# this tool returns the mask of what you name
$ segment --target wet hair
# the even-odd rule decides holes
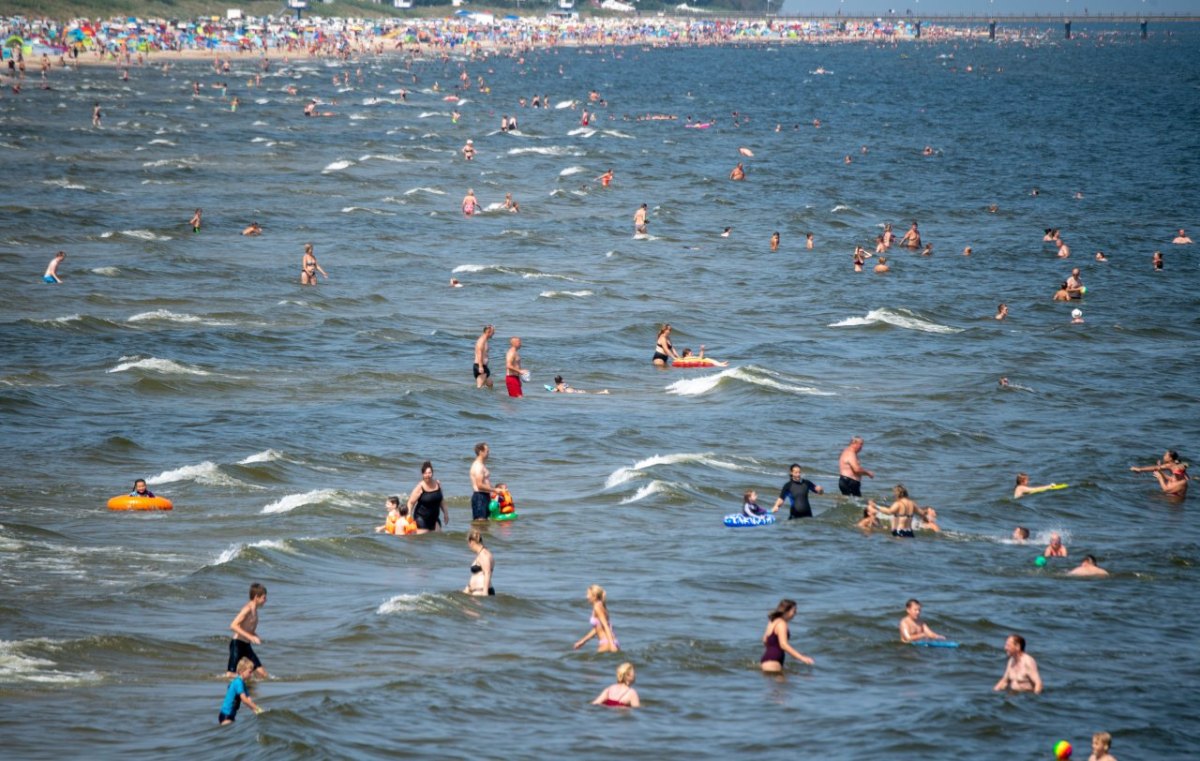
[[[483,451],[487,449],[487,444],[484,442],[480,442],[475,445],[474,449],[474,453],[477,455],[481,454]]]
[[[1111,748],[1112,738],[1110,733],[1101,731],[1094,734],[1092,738],[1093,742],[1099,742],[1105,751],[1107,751]]]
[[[1091,563],[1093,565],[1097,565],[1097,561],[1095,557],[1091,554],[1087,554],[1084,558],[1084,562]]]
[[[399,507],[401,503],[400,496],[389,496],[386,501],[389,506],[394,505]]]
[[[259,597],[267,595],[267,590],[265,586],[260,583],[256,582],[250,585],[249,590],[249,599],[253,600]]]
[[[893,491],[894,495],[898,498],[908,498],[909,494],[906,488],[903,484],[898,484],[893,487]]]
[[[915,598],[911,598],[906,601],[905,608],[906,610],[913,605],[920,605],[920,601]]]
[[[594,598],[603,604],[606,600],[606,593],[603,587],[597,584],[593,584],[588,587],[587,592],[588,596]]]
[[[559,384],[563,383],[563,377],[560,375],[555,375],[554,380],[555,384]]]
[[[1020,472],[1016,475],[1016,485],[1021,485],[1028,482],[1028,476],[1026,473]]]
[[[1015,530],[1018,536],[1023,539],[1028,539],[1030,535],[1030,532],[1028,528],[1022,526],[1018,526]]]
[[[482,533],[477,529],[473,528],[468,531],[466,538],[467,543],[477,543],[483,547]]]
[[[423,475],[426,470],[433,470],[432,462],[427,460],[422,463],[420,471]]]
[[[617,667],[616,674],[617,681],[623,684],[628,684],[628,679],[634,672],[634,667],[632,663],[628,662],[625,662]]]
[[[1016,634],[1010,634],[1009,638],[1013,640],[1018,647],[1021,652],[1024,652],[1026,648],[1026,641],[1024,637],[1020,635]]]
[[[1176,463],[1180,462],[1180,458],[1176,450],[1167,450],[1166,454],[1170,459],[1171,461]]]
[[[775,610],[768,614],[768,621],[774,621],[785,616],[792,611],[796,609],[797,603],[793,600],[785,598],[781,600]]]

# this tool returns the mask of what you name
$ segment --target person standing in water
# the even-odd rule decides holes
[[[436,531],[448,524],[448,514],[445,504],[440,482],[433,478],[434,470],[430,461],[424,461],[421,467],[421,480],[411,491],[407,504],[408,509],[416,523],[418,534]]]
[[[803,478],[801,466],[797,463],[790,465],[790,480],[784,484],[776,501],[771,511],[776,513],[786,500],[790,504],[789,519],[813,517],[808,495],[810,491],[822,495],[824,489]]]
[[[475,553],[475,558],[470,568],[471,575],[467,585],[463,590],[465,594],[476,596],[495,596],[496,592],[492,584],[495,561],[491,551],[484,546],[481,533],[478,529],[473,528],[468,531],[467,540],[468,547]]]
[[[328,280],[329,276],[318,263],[314,253],[313,244],[306,243],[302,260],[302,270],[300,278],[301,285],[316,285],[318,272]]]
[[[1023,637],[1013,633],[1006,640],[1004,648],[1005,652],[1009,657],[1004,674],[994,687],[994,691],[1012,690],[1018,692],[1033,692],[1039,695],[1043,689],[1043,685],[1035,659],[1025,652],[1026,643]]]
[[[489,363],[489,340],[494,334],[495,330],[493,325],[489,324],[484,326],[482,333],[475,342],[473,372],[477,388],[481,388],[485,386],[489,389],[493,388]]]
[[[65,259],[66,255],[64,251],[59,251],[49,262],[42,279],[46,283],[60,284],[62,281],[58,274],[58,268]]]
[[[899,621],[899,629],[902,642],[909,643],[925,640],[944,640],[945,637],[934,632],[920,617],[922,607],[920,602],[915,599],[908,599],[905,607],[906,615]]]
[[[857,455],[862,449],[865,441],[859,436],[854,436],[839,457],[839,490],[842,495],[861,497],[861,477],[864,475],[873,479],[874,473],[862,467]]]
[[[786,655],[790,654],[799,661],[808,665],[814,665],[814,661],[792,647],[789,642],[788,622],[794,618],[797,608],[796,601],[784,598],[768,616],[769,623],[762,638],[764,650],[760,660],[760,668],[765,673],[782,673]]]
[[[521,365],[521,358],[519,352],[521,345],[521,339],[513,336],[510,340],[510,347],[506,353],[506,386],[509,396],[514,398],[523,396],[522,385],[522,378],[524,371]]]
[[[643,203],[634,214],[634,221],[635,235],[643,235],[647,234],[647,223],[648,207],[646,203]]]
[[[189,223],[192,228],[194,233],[198,233],[200,231],[202,219],[202,208],[197,208],[191,218]]]
[[[666,367],[669,361],[673,359],[677,359],[679,355],[674,349],[670,339],[672,328],[670,324],[664,324],[660,329],[656,340],[656,344],[653,359],[653,364],[658,367]]]
[[[492,488],[490,481],[490,473],[486,464],[490,451],[488,446],[484,441],[475,445],[474,450],[476,457],[469,469],[469,476],[473,491],[471,499],[472,521],[486,521],[489,517],[489,506],[491,498]]]
[[[636,679],[636,671],[631,663],[625,662],[618,667],[616,672],[617,682],[606,689],[592,701],[592,705],[602,705],[612,707],[640,707],[640,700],[637,692],[632,686]]]
[[[578,649],[594,637],[598,640],[598,653],[613,652],[618,652],[620,648],[612,628],[606,604],[606,593],[602,586],[592,585],[587,588],[587,599],[592,605],[592,614],[590,620],[591,628],[588,633],[574,644],[573,649]]]

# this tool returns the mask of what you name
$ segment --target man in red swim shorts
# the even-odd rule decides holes
[[[519,350],[521,346],[521,339],[513,336],[510,340],[510,346],[506,354],[506,386],[510,397],[519,397],[523,396],[521,380],[523,372]]]

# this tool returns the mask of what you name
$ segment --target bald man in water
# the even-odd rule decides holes
[[[873,478],[875,474],[861,466],[858,455],[864,444],[863,438],[855,435],[839,457],[839,490],[842,495],[861,497],[861,479],[863,475]]]

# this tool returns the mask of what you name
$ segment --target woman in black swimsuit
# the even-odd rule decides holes
[[[670,339],[670,334],[672,329],[669,324],[664,324],[660,330],[657,338],[655,352],[653,356],[653,365],[660,367],[666,367],[669,360],[677,358],[679,356],[674,349]]]
[[[421,466],[422,480],[413,488],[407,503],[410,513],[414,518],[418,529],[416,533],[420,534],[438,530],[439,525],[443,526],[448,523],[448,514],[444,504],[444,500],[439,481],[433,479],[433,468],[431,462],[425,461]]]

